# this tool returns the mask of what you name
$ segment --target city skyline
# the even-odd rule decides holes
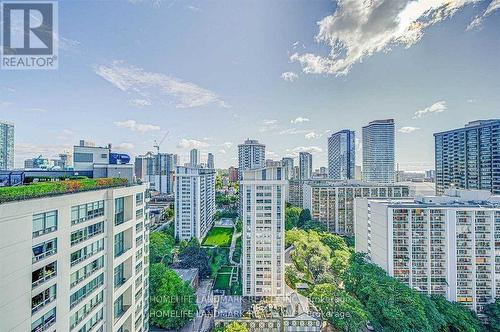
[[[277,160],[304,151],[313,153],[314,169],[327,165],[327,137],[334,132],[344,129],[354,130],[358,139],[356,155],[360,156],[361,127],[375,119],[394,118],[396,126],[396,160],[401,169],[423,171],[434,167],[434,133],[461,127],[472,120],[493,118],[500,104],[500,93],[495,80],[500,74],[500,70],[496,64],[500,48],[498,29],[500,24],[492,2],[486,1],[452,1],[441,17],[427,22],[423,12],[415,12],[408,21],[426,21],[421,30],[398,35],[395,28],[387,25],[393,14],[385,14],[379,34],[384,42],[378,45],[349,28],[330,36],[338,41],[353,40],[342,50],[348,53],[343,65],[331,56],[321,57],[317,54],[327,54],[333,45],[313,41],[320,28],[328,30],[326,18],[335,13],[356,25],[361,19],[341,7],[347,1],[285,2],[269,4],[261,2],[213,3],[151,1],[115,2],[81,2],[59,3],[60,59],[59,70],[43,72],[3,71],[0,87],[0,120],[15,123],[15,167],[22,167],[24,160],[41,154],[50,158],[72,148],[80,138],[90,139],[102,146],[112,141],[115,150],[137,156],[153,150],[154,142],[170,131],[160,152],[179,154],[182,163],[186,162],[189,150],[197,148],[203,161],[211,151],[219,169],[237,165],[237,145],[249,137],[267,145],[266,158]],[[115,12],[112,24],[102,21],[102,12]],[[368,11],[367,28],[376,24],[373,12]],[[394,11],[400,17],[409,11],[406,5]],[[436,15],[439,1],[435,6],[421,9]],[[131,29],[129,22],[142,24],[140,29]],[[165,35],[158,36],[157,31],[167,31]],[[359,156],[355,164],[362,164]],[[41,136],[38,128],[45,129]]]

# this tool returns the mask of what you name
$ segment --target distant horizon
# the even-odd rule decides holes
[[[178,154],[182,163],[186,162],[190,148],[199,148],[203,161],[209,151],[214,154],[216,167],[226,168],[237,163],[237,146],[247,138],[257,139],[266,145],[266,158],[279,159],[306,151],[313,154],[313,169],[327,165],[327,137],[332,133],[344,129],[356,131],[357,165],[361,164],[360,148],[361,128],[373,120],[394,118],[396,130],[396,162],[402,170],[421,171],[434,168],[434,133],[459,128],[472,121],[494,117],[500,109],[499,63],[500,45],[500,12],[494,2],[487,0],[451,1],[442,9],[433,2],[425,2],[419,7],[406,0],[386,2],[387,10],[380,12],[369,6],[363,12],[350,10],[348,0],[286,1],[236,1],[223,0],[214,2],[186,1],[129,0],[125,1],[62,1],[58,2],[59,50],[57,70],[1,70],[0,97],[0,119],[15,124],[15,167],[22,166],[25,159],[41,155],[51,157],[71,148],[80,139],[88,138],[100,145],[111,142],[116,150],[135,156],[154,150],[153,145],[169,132],[160,151]],[[113,16],[112,20],[102,18],[109,14]]]

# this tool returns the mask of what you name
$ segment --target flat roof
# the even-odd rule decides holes
[[[95,179],[83,178],[78,179],[72,179],[56,181],[46,181],[23,185],[4,187],[0,187],[0,204],[9,202],[35,199],[53,196],[105,189],[109,188],[129,186],[135,184],[129,184],[127,179],[123,178],[99,178]]]

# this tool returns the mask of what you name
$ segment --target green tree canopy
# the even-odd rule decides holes
[[[362,304],[355,298],[343,290],[338,288],[332,284],[320,284],[315,286],[309,296],[312,301],[320,311],[323,318],[333,325],[334,328],[340,331],[353,332],[358,332],[365,326],[368,321],[369,314],[364,309]]]
[[[163,264],[153,264],[151,269],[155,271],[155,282],[154,295],[151,299],[150,319],[153,325],[168,329],[179,329],[194,318],[197,312],[196,297],[192,288],[186,283],[172,270],[164,267],[159,266]],[[152,279],[150,287],[154,287]]]
[[[306,223],[308,221],[312,219],[311,216],[309,209],[303,209],[300,213],[298,223],[297,225],[299,228],[304,226]]]
[[[158,263],[162,262],[166,264],[172,264],[172,250],[174,246],[175,242],[174,238],[167,234],[163,232],[152,232],[150,235],[150,258],[152,263]]]
[[[209,258],[205,250],[200,245],[196,239],[192,239],[187,245],[186,247],[181,249],[179,256],[179,262],[175,263],[177,268],[198,268],[200,278],[205,278],[211,276],[211,269],[209,263]]]
[[[290,230],[295,227],[297,227],[299,221],[299,217],[302,210],[301,208],[293,206],[287,206],[285,209],[285,230]]]
[[[500,301],[497,299],[495,302],[486,306],[484,312],[488,320],[488,331],[499,332],[500,332]]]
[[[446,326],[443,331],[472,332],[479,332],[483,330],[482,325],[475,313],[471,311],[459,303],[447,301],[443,296],[433,295],[431,298],[437,309],[443,316],[445,320]]]

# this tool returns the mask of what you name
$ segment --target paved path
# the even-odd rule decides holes
[[[235,265],[239,267],[240,263],[233,261],[233,254],[236,247],[236,241],[238,237],[242,236],[242,233],[236,233],[236,228],[235,226],[233,233],[233,235],[230,250],[229,255],[229,259],[230,263]],[[240,257],[240,261],[241,263],[241,259]]]

